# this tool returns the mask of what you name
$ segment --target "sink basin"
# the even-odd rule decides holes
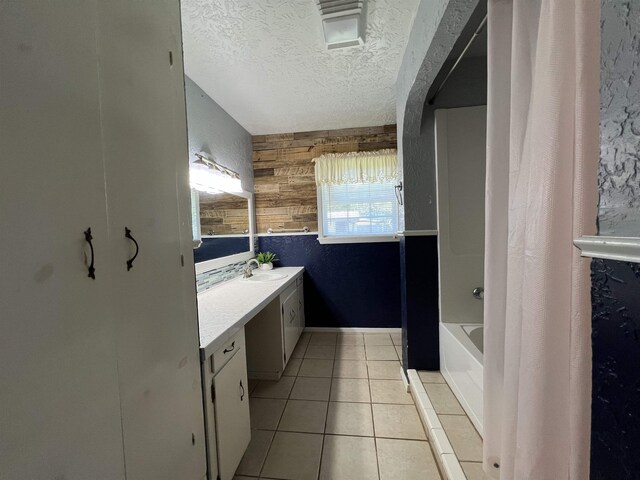
[[[258,273],[254,273],[252,277],[246,278],[242,278],[241,281],[246,282],[257,282],[259,283],[264,282],[268,282],[277,281],[285,278],[289,275],[282,273],[265,273],[262,272]]]

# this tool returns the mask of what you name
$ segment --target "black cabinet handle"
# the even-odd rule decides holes
[[[245,389],[243,385],[242,380],[240,380],[240,385],[239,383],[240,389],[240,400],[243,401],[245,394]]]
[[[91,228],[88,228],[84,233],[86,242],[90,245],[91,259],[90,264],[88,267],[88,277],[95,280],[94,256],[94,249],[92,243],[93,238],[91,232]]]
[[[131,235],[131,231],[129,228],[125,227],[125,237],[131,240],[135,245],[136,249],[135,253],[132,258],[131,258],[126,262],[128,271],[133,267],[133,263],[136,258],[138,255],[139,250],[139,246],[137,242],[133,236]]]
[[[235,341],[231,343],[231,348],[223,350],[223,354],[225,354],[231,352],[235,349]]]

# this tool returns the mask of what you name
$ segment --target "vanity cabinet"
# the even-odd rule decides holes
[[[258,379],[277,380],[281,377],[304,328],[304,297],[302,272],[295,279],[283,292],[260,311],[245,327],[247,350],[247,358],[249,377]]]
[[[210,480],[231,480],[251,439],[246,353],[244,331],[243,329],[221,347],[203,363],[205,391],[207,436],[207,453],[209,461],[208,476]]]

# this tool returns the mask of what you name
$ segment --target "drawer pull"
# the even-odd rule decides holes
[[[125,237],[132,241],[134,244],[136,249],[134,254],[132,258],[128,259],[126,262],[127,267],[127,271],[128,271],[133,268],[133,263],[134,261],[137,257],[139,252],[139,247],[138,243],[133,236],[132,237],[131,230],[127,227],[125,227]]]
[[[243,401],[245,394],[245,389],[243,385],[242,381],[241,379],[239,384],[240,390],[240,400]]]
[[[232,352],[235,348],[235,341],[233,341],[230,348],[226,349],[223,350],[223,353],[226,354]]]
[[[88,277],[95,280],[94,254],[94,248],[92,243],[93,237],[92,238],[91,228],[88,228],[84,233],[85,237],[85,241],[89,244],[91,255],[91,259],[90,264],[88,267]]]

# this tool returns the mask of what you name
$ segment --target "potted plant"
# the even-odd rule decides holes
[[[269,270],[273,269],[273,262],[277,260],[275,253],[269,252],[259,252],[257,255],[257,260],[260,266],[258,267],[262,270]]]

